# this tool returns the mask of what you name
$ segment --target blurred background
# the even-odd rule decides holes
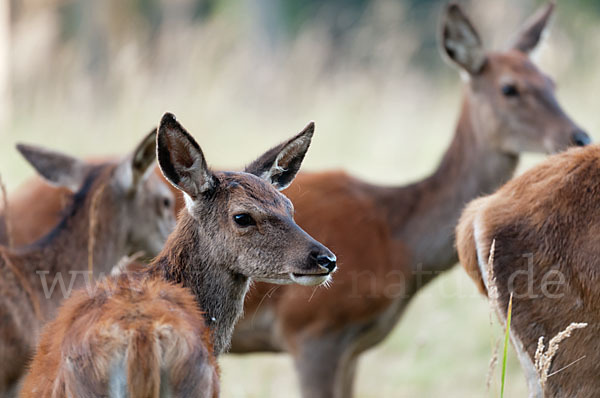
[[[157,123],[162,113],[171,110],[200,142],[210,163],[216,167],[241,167],[267,148],[299,131],[309,120],[316,120],[317,131],[303,170],[342,168],[371,182],[398,185],[422,177],[434,169],[452,136],[462,93],[458,72],[443,62],[437,49],[438,22],[444,0],[0,0],[0,173],[10,192],[33,173],[13,148],[17,141],[39,144],[81,156],[124,153],[132,149],[142,135]],[[498,325],[490,326],[488,307],[459,267],[443,275],[420,293],[391,337],[361,359],[356,390],[359,397],[499,397],[498,369],[489,392],[485,386],[493,344],[502,333]],[[561,0],[549,36],[535,60],[558,84],[558,97],[566,111],[596,139],[600,138],[600,72],[600,0]],[[262,354],[249,356],[226,356],[221,359],[223,397],[299,397],[291,359],[285,355]],[[462,2],[489,49],[502,49],[523,22],[543,2],[531,0],[476,0]],[[511,348],[506,396],[526,396],[525,382]],[[526,155],[520,171],[543,158],[539,155]]]

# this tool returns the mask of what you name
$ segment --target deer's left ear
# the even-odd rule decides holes
[[[553,12],[556,2],[552,1],[539,9],[537,12],[528,19],[511,45],[511,48],[527,54],[534,50],[539,44]]]
[[[288,187],[292,182],[299,170],[303,160],[310,145],[315,126],[311,121],[301,132],[289,140],[271,149],[257,159],[246,167],[245,171],[265,179],[277,189],[282,190]]]

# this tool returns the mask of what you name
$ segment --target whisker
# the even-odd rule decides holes
[[[261,299],[261,300],[255,310],[253,316],[251,320],[251,325],[254,326],[254,324],[255,318],[262,304],[267,297],[271,298],[272,294],[282,285],[276,285],[268,291]]]
[[[316,286],[313,290],[313,291],[310,297],[309,298],[308,302],[310,302],[311,301],[313,297],[316,292],[316,291],[319,287],[320,286]]]

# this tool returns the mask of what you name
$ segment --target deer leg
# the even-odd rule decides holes
[[[543,393],[538,375],[534,365],[531,359],[518,336],[511,329],[510,333],[510,337],[516,352],[526,379],[529,391],[529,398],[543,398]]]
[[[354,383],[358,361],[358,355],[354,355],[347,360],[343,361],[342,366],[340,370],[340,376],[339,380],[336,380],[336,397],[345,397],[349,398],[353,397],[354,389]]]
[[[352,394],[354,376],[356,368],[357,356],[353,355],[351,346],[340,333],[322,338],[303,341],[298,352],[295,356],[295,364],[299,378],[301,391],[304,398],[350,398]]]

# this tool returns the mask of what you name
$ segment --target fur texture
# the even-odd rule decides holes
[[[598,254],[600,243],[599,211],[595,205],[600,191],[600,147],[595,145],[556,155],[508,183],[492,195],[475,200],[466,209],[457,228],[457,246],[461,262],[473,280],[484,292],[482,276],[474,261],[486,262],[492,240],[496,240],[493,269],[499,296],[497,303],[499,314],[505,313],[510,293],[514,292],[511,331],[522,344],[529,361],[533,361],[539,338],[544,335],[546,342],[575,321],[588,323],[588,327],[576,331],[562,343],[553,361],[551,371],[560,369],[586,356],[575,364],[548,378],[544,397],[594,397],[600,395],[600,352],[595,341],[600,329],[597,319],[600,296],[597,286],[600,281]]]
[[[122,169],[131,165],[127,159],[122,161],[92,165],[86,165],[87,173],[79,191],[72,196],[58,224],[45,236],[31,245],[16,249],[1,248],[0,266],[2,273],[0,280],[0,315],[4,321],[0,325],[0,360],[11,365],[0,367],[0,393],[14,389],[25,369],[27,362],[32,355],[42,325],[55,316],[59,306],[72,290],[85,286],[90,259],[92,259],[95,277],[108,273],[112,267],[122,256],[143,250],[153,255],[152,248],[162,245],[174,223],[172,208],[151,213],[136,208],[159,196],[162,205],[164,195],[172,201],[172,196],[162,181],[155,179],[144,179],[125,187],[118,175]],[[162,228],[151,227],[146,238],[140,237],[132,231],[141,222],[150,222]],[[90,223],[93,218],[100,221],[93,229],[93,245],[90,245]],[[47,202],[45,197],[43,201],[37,196],[37,202]],[[56,199],[49,199],[47,203],[56,203]],[[58,197],[63,194],[57,190]]]

